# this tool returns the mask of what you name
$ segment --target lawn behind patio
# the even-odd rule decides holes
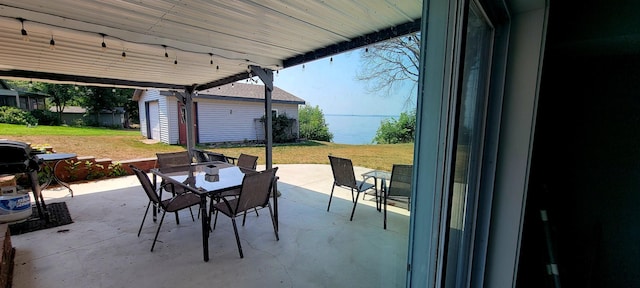
[[[50,145],[56,152],[75,153],[79,156],[93,156],[97,158],[107,158],[116,161],[155,157],[156,153],[166,152],[185,151],[185,146],[162,144],[164,143],[148,144],[143,143],[144,138],[138,130],[116,130],[103,128],[48,126],[27,127],[23,125],[16,125],[0,123],[0,139],[6,139],[30,143],[35,146]],[[413,143],[403,144],[358,145],[338,144],[327,142],[308,141],[300,143],[282,145],[274,144],[273,153],[273,164],[329,164],[327,155],[331,155],[352,159],[354,165],[374,169],[391,170],[392,164],[411,164],[413,160]],[[264,164],[265,158],[265,150],[264,146],[216,148],[201,147],[203,149],[213,151],[236,157],[242,153],[250,154],[259,156],[258,164]]]

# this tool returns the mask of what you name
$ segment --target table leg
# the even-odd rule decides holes
[[[50,164],[52,162],[48,161],[44,161],[45,169],[45,171],[44,171],[47,176],[47,182],[40,186],[40,190],[44,190],[50,185],[53,180],[53,174],[54,176],[53,170],[54,172],[54,166]]]
[[[207,262],[209,261],[209,249],[208,245],[209,229],[209,222],[206,204],[206,195],[202,193],[200,203],[200,212],[202,219],[202,231],[203,249],[203,253],[204,261]]]
[[[376,206],[378,211],[380,212],[382,208],[382,200],[380,197],[381,193],[379,193],[378,186],[378,179],[374,177],[374,183],[375,181],[374,187],[376,195]],[[382,186],[380,186],[380,189],[382,189]]]
[[[56,161],[52,171],[52,178],[59,184],[68,189],[72,197],[74,196],[73,191],[68,183],[66,183],[61,180],[56,176],[55,171],[59,164],[60,164],[61,160],[57,161]]]

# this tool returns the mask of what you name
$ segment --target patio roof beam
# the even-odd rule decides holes
[[[196,89],[197,91],[201,91],[220,86],[234,82],[240,81],[249,78],[249,77],[248,73],[239,73],[234,75],[223,78],[218,80],[203,84],[199,85],[197,85]]]
[[[183,85],[166,83],[146,82],[134,81],[119,79],[104,78],[72,75],[52,73],[20,70],[0,70],[0,77],[12,77],[26,79],[30,79],[47,80],[60,82],[83,84],[87,84],[89,85],[94,84],[97,86],[115,86],[137,88],[153,88],[175,90],[184,90],[185,86]]]
[[[292,57],[284,60],[283,63],[283,67],[285,68],[301,64],[312,61],[358,48],[397,37],[420,31],[421,27],[421,18],[409,22],[354,38],[322,48],[311,51],[302,55]]]

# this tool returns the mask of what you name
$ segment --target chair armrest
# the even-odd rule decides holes
[[[237,161],[238,158],[229,156],[225,156],[226,159],[227,157],[227,162],[235,165]]]

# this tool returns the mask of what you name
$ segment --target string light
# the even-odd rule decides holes
[[[333,63],[333,58],[331,56],[330,61],[330,63]]]
[[[22,39],[27,42],[29,41],[29,37],[27,32],[24,27],[24,23],[25,19],[21,18],[18,18],[18,19],[21,23],[22,26],[21,31]]]
[[[105,52],[107,48],[107,46],[105,42],[105,38],[106,34],[100,33],[98,33],[102,36],[103,40],[102,38],[101,49],[104,53]]]
[[[78,32],[82,32],[98,34],[103,37],[100,45],[102,52],[106,52],[109,47],[106,43],[106,38],[107,34],[78,29],[70,28],[66,28],[64,29],[73,30]],[[21,22],[21,36],[24,41],[30,41],[29,34],[25,28],[25,21],[29,21],[29,20],[22,18],[14,18]],[[210,55],[210,65],[215,65],[216,69],[216,72],[219,72],[220,68],[218,64],[214,64],[214,53],[210,52],[205,54]],[[248,63],[254,63],[251,60],[242,58],[224,57],[225,56],[216,55],[225,59],[232,60],[242,60]],[[49,42],[49,48],[53,50],[57,49],[54,37],[51,34],[51,38]],[[137,44],[154,45],[149,43],[130,41],[128,41],[118,37],[110,36],[112,38],[120,40],[131,43]],[[171,61],[168,52],[167,48],[170,47],[166,45],[161,45],[164,49],[164,55],[167,61]],[[126,50],[123,46],[123,50],[121,54],[122,57],[122,61],[125,61],[127,56],[126,54]],[[201,53],[194,51],[179,49],[176,48],[176,50],[191,53],[201,54]],[[46,23],[35,21],[30,21],[37,23],[41,24],[46,25]],[[177,56],[173,61],[177,66]]]
[[[50,50],[55,50],[55,39],[54,41],[53,36],[52,34],[51,39],[49,43],[50,44],[49,47]]]

